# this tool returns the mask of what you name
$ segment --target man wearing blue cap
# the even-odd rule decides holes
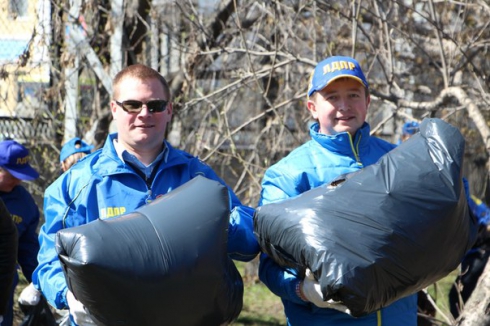
[[[75,137],[66,142],[62,147],[60,153],[60,161],[62,172],[65,172],[82,158],[87,155],[90,154],[94,146],[88,144],[78,137]],[[38,286],[31,282],[28,286],[26,286],[19,296],[18,301],[21,309],[27,311],[32,310],[34,311],[41,310],[34,307],[40,303],[42,294],[37,288]],[[52,316],[46,316],[46,313],[44,313],[45,318],[49,318]],[[46,324],[50,324],[47,321]]]
[[[77,162],[86,155],[90,154],[94,146],[88,144],[78,137],[75,137],[70,140],[64,144],[60,152],[60,161],[63,172],[67,171],[71,166]]]
[[[37,229],[40,217],[39,210],[34,200],[27,190],[21,184],[22,181],[31,181],[37,179],[39,176],[38,172],[30,166],[29,162],[30,158],[28,149],[14,140],[5,140],[0,143],[0,197],[4,202],[14,221],[17,227],[18,233],[18,249],[17,260],[26,279],[31,282],[32,274],[37,265],[37,256],[39,248]],[[18,281],[18,275],[16,275],[12,289],[8,310],[1,325],[12,325],[13,321],[13,299],[14,291]]]
[[[295,197],[311,189],[330,182],[338,176],[359,170],[378,161],[378,159],[397,146],[370,135],[370,126],[365,121],[370,102],[369,85],[358,62],[351,57],[334,56],[321,61],[315,68],[311,76],[308,91],[307,107],[316,122],[310,128],[311,140],[296,149],[266,171],[262,183],[262,190],[259,206]],[[262,254],[259,269],[260,280],[274,293],[282,299],[288,324],[293,326],[302,325],[382,325],[413,326],[417,325],[417,296],[413,295],[403,298],[376,312],[362,317],[355,318],[348,314],[347,308],[338,302],[324,301],[319,284],[313,277],[303,278],[297,269],[279,266],[268,255]]]
[[[406,121],[402,127],[402,132],[401,137],[398,143],[398,145],[402,143],[404,141],[408,139],[419,131],[420,127],[419,123],[416,121],[408,121],[407,123]]]

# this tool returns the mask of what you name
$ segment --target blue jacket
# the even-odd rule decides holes
[[[356,171],[377,162],[384,155],[396,146],[378,138],[370,137],[370,127],[366,122],[353,138],[347,133],[341,133],[334,135],[327,135],[318,133],[319,127],[317,122],[310,127],[311,140],[296,149],[266,171],[262,183],[262,192],[259,206],[297,196],[302,193],[331,181],[340,175]],[[281,267],[266,255],[262,253],[259,268],[259,278],[270,290],[281,298],[285,308],[285,312],[289,325],[299,326],[306,325],[310,326],[343,325],[369,325],[378,326],[382,325],[413,326],[417,325],[417,294],[396,301],[389,306],[369,315],[358,318],[330,309],[319,308],[312,304],[303,301],[296,295],[296,284],[302,280],[297,277],[297,270]]]
[[[490,208],[480,199],[470,194],[469,183],[467,179],[463,177],[463,183],[468,204],[471,211],[475,216],[481,225],[486,225],[490,224]]]
[[[475,196],[471,195],[468,197],[470,198],[469,203],[470,208],[473,213],[477,218],[480,224],[486,225],[490,224],[490,209],[482,200]]]
[[[149,188],[145,181],[117,156],[113,143],[118,134],[109,135],[103,148],[83,158],[55,181],[45,192],[44,207],[46,221],[42,228],[39,236],[41,247],[38,257],[39,265],[34,274],[35,281],[50,304],[59,309],[67,307],[66,296],[67,286],[55,248],[55,235],[58,230],[86,224],[99,218],[106,219],[129,213],[148,202],[175,189],[198,175],[224,183],[209,166],[197,158],[166,143],[167,151],[163,161],[160,165]],[[230,189],[230,197],[232,212],[230,217],[228,251],[231,258],[246,261],[253,259],[258,253],[260,249],[253,233],[253,209],[242,205],[234,193]]]

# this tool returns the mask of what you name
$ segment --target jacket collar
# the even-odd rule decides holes
[[[101,156],[106,158],[113,162],[110,169],[114,172],[122,171],[127,172],[127,166],[119,157],[113,143],[114,139],[117,138],[117,133],[113,133],[109,134],[101,150]],[[183,154],[184,152],[174,148],[168,142],[164,141],[167,151],[166,158],[166,162],[160,165],[160,169],[165,166],[167,168],[171,166],[183,164],[187,164],[188,158]],[[109,166],[106,167],[109,169]]]
[[[351,153],[355,148],[363,148],[364,146],[368,146],[369,142],[370,132],[370,128],[369,124],[365,122],[362,126],[356,133],[352,139],[351,135],[347,132],[342,132],[334,135],[330,135],[319,133],[319,126],[318,121],[310,126],[310,134],[311,138],[325,148],[332,152],[347,154]]]

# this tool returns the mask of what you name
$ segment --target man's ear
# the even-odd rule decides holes
[[[116,112],[117,108],[117,102],[116,104],[114,100],[111,100],[110,103],[110,108],[112,113],[114,114]]]
[[[310,98],[312,97],[310,97],[307,102],[307,108],[310,112],[312,116],[314,119],[318,119],[318,114],[316,109],[316,105],[315,101]]]
[[[117,104],[114,100],[111,100],[110,105],[111,112],[112,114],[113,120],[116,120],[116,114],[118,105]]]

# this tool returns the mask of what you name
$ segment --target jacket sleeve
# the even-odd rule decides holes
[[[302,279],[295,270],[281,267],[277,264],[268,256],[263,252],[260,257],[259,272],[259,279],[275,294],[281,298],[288,300],[297,304],[301,304],[308,305],[308,303],[303,301],[296,293],[296,286]]]
[[[40,218],[39,210],[33,199],[29,198],[29,203],[31,215],[29,219],[25,229],[23,233],[19,235],[18,256],[18,261],[22,269],[22,272],[28,281],[31,282],[32,280],[32,274],[37,265],[37,257],[39,249],[39,244],[37,230]]]
[[[282,168],[278,169],[274,166],[266,171],[263,178],[262,183],[261,198],[260,196],[259,206],[279,201],[298,196],[302,192],[304,192],[301,182],[296,182],[293,177],[287,174],[287,168]]]
[[[254,209],[250,207],[241,204],[241,202],[231,189],[222,179],[218,177],[214,170],[202,161],[195,159],[195,163],[191,169],[192,176],[203,174],[208,178],[219,182],[228,188],[230,200],[230,214],[228,234],[228,246],[227,250],[230,258],[242,261],[249,261],[255,258],[260,251],[260,248],[256,238],[253,232],[253,219]]]
[[[7,311],[7,307],[11,294],[12,285],[16,271],[17,243],[18,245],[17,236],[17,228],[14,223],[11,216],[1,198],[0,201],[0,315],[5,315]]]
[[[40,230],[39,238],[40,248],[38,256],[38,265],[34,273],[33,277],[35,285],[40,289],[50,304],[58,309],[67,308],[66,295],[68,289],[55,246],[56,232],[63,228],[63,218],[67,211],[68,204],[62,195],[63,191],[58,180],[45,190],[44,203],[44,211],[45,221]]]
[[[228,254],[233,259],[246,262],[254,259],[260,251],[259,245],[253,231],[253,219],[254,209],[250,207],[241,205],[235,205],[230,215],[230,218],[228,234]]]
[[[280,266],[274,260],[264,253],[260,256],[259,273],[259,278],[273,293],[282,298],[298,304],[309,304],[300,299],[296,293],[296,285],[303,279],[296,270]],[[299,190],[301,181],[296,181],[291,176],[286,173],[286,169],[277,169],[274,165],[266,171],[263,179],[261,197],[259,202],[259,206],[281,201],[290,198],[294,197],[300,194]]]

